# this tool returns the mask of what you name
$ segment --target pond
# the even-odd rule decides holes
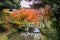
[[[13,33],[7,37],[11,40],[43,40],[43,37],[42,39],[41,34],[39,28],[34,27],[36,28],[30,27],[29,26],[25,32],[21,32],[17,33],[19,32]],[[32,31],[29,29],[31,28],[35,29]],[[31,32],[30,33],[30,31],[31,31]]]

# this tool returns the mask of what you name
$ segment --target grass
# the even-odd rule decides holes
[[[8,40],[8,37],[5,35],[1,35],[0,38],[0,40]]]

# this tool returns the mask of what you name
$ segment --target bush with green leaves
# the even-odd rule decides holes
[[[4,1],[0,1],[0,10],[5,9],[3,8],[11,9],[15,9],[20,8],[20,5],[17,3],[20,1],[11,0],[13,1],[9,0],[2,0]]]

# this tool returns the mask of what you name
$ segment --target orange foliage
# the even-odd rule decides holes
[[[33,9],[23,9],[12,11],[12,16],[15,18],[20,18],[21,16],[25,16],[27,21],[32,22],[34,22],[36,19],[36,22],[39,22],[43,16],[41,15],[45,15],[46,11],[43,7],[41,10],[40,8],[40,11]],[[45,20],[49,19],[48,18],[48,16],[46,16]],[[40,18],[38,18],[39,15]]]
[[[11,14],[13,18],[19,18],[20,17],[20,13],[16,10],[13,10]]]
[[[30,22],[40,22],[43,16],[44,15],[48,12],[46,8],[44,8],[46,9],[42,8],[39,10],[31,9],[27,9],[23,8],[25,9],[12,10],[11,13],[11,15],[14,19],[19,18],[23,16],[27,17],[25,19]],[[48,20],[50,18],[47,16],[46,15],[45,20]],[[9,18],[5,16],[6,20],[10,19]]]
[[[23,14],[26,18],[26,20],[31,22],[32,20],[33,22],[36,17],[38,13],[37,12],[35,9],[22,9],[17,11],[19,11],[19,12]]]
[[[4,16],[5,20],[9,21],[11,19],[7,16]]]

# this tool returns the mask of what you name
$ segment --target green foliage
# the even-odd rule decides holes
[[[1,37],[0,35],[0,40],[8,40],[8,37],[6,35],[2,35]]]
[[[42,0],[43,2],[50,5],[52,9],[52,10],[54,13],[54,14],[57,18],[57,20],[60,16],[59,17],[60,11],[60,0],[55,1],[57,0]]]
[[[57,30],[54,32],[55,31],[51,32],[51,31],[46,33],[49,35],[47,39],[47,40],[60,40],[60,25],[59,27],[60,23],[60,15],[59,17],[60,13],[60,0],[55,1],[57,0],[42,0],[45,4],[49,4],[51,7],[52,11],[54,15],[52,16],[51,17],[50,21],[52,22],[51,25],[52,23],[51,28]],[[54,34],[55,36],[56,37],[53,36]],[[48,31],[49,31],[49,30],[48,29]],[[44,30],[44,32],[45,32],[45,31]],[[51,38],[52,39],[50,39],[50,38]]]
[[[10,1],[12,0],[4,0],[0,2],[0,10],[1,10],[5,8],[12,9],[16,9],[20,7],[19,3],[18,5],[18,0],[16,4],[16,2],[11,2],[14,0]]]
[[[53,13],[54,12],[51,12],[48,14],[50,19],[49,19],[47,23],[51,26],[49,27],[47,26],[48,27],[44,26],[46,27],[41,27],[41,34],[47,37],[44,38],[44,40],[59,40],[58,32],[56,26],[57,28],[56,24],[57,25],[56,23],[57,21]],[[46,23],[44,24],[46,25]]]
[[[19,31],[25,31],[26,29],[25,28],[27,27],[28,23],[23,21],[23,22],[20,23],[18,27]]]
[[[58,40],[58,37],[56,29],[55,29],[51,27],[47,27],[49,28],[43,27],[45,28],[41,28],[41,32],[43,36],[44,34],[46,36],[45,40]]]

